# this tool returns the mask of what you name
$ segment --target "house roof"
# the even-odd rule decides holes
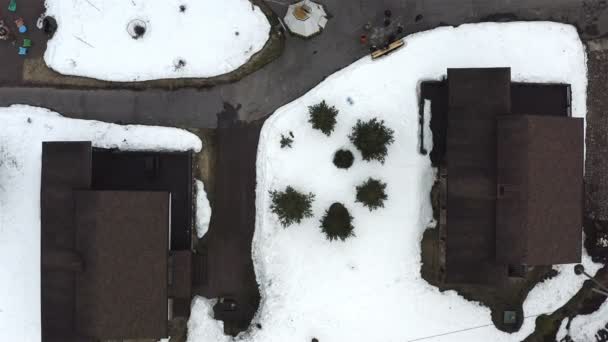
[[[500,283],[506,280],[508,264],[554,264],[580,261],[582,205],[583,131],[582,120],[554,115],[532,116],[512,115],[510,73],[508,68],[485,69],[448,69],[448,109],[446,147],[447,184],[446,217],[446,283]]]
[[[167,337],[168,306],[167,269],[169,234],[170,195],[164,192],[99,191],[76,191],[75,199],[76,248],[82,256],[86,270],[76,275],[75,307],[76,319],[76,330],[79,334],[100,339],[159,338]]]
[[[42,146],[41,187],[40,199],[41,213],[41,330],[43,341],[71,341],[75,319],[73,310],[74,304],[74,274],[70,272],[56,272],[57,269],[78,269],[77,264],[82,264],[77,254],[72,252],[75,246],[75,227],[72,219],[74,202],[72,189],[85,189],[91,186],[91,142],[44,142]]]
[[[583,119],[546,116],[525,116],[502,116],[498,121],[498,170],[497,181],[498,185],[497,214],[497,261],[514,264],[543,265],[580,262],[582,237],[581,233],[583,206],[583,172],[584,136]]]
[[[152,153],[114,154],[95,164],[95,155],[104,151],[92,150],[91,142],[45,142],[42,147],[41,194],[41,305],[42,341],[82,341],[95,339],[162,338],[167,336],[168,304],[168,269],[169,237],[172,213],[169,190],[179,187],[180,205],[185,207],[180,215],[189,223],[186,213],[191,213],[190,202],[191,163],[189,155],[160,154],[156,159]],[[188,274],[181,274],[180,294],[188,297]],[[95,179],[95,174],[105,170],[114,174],[107,180],[102,177]],[[188,260],[179,264],[179,271],[188,271]],[[156,167],[146,164],[150,159],[157,160]],[[95,182],[100,187],[109,186],[110,190],[95,188]],[[180,179],[172,182],[167,181],[172,175]],[[181,232],[189,232],[189,227],[181,226]],[[180,243],[189,244],[189,240],[183,239]],[[150,170],[153,174],[141,173]],[[137,181],[138,176],[146,179]]]
[[[483,283],[499,281],[501,276],[506,273],[505,268],[494,264],[495,244],[496,148],[496,125],[495,120],[498,115],[510,113],[511,102],[510,95],[510,71],[507,67],[494,69],[448,69],[449,105],[449,112],[447,128],[447,168],[448,172],[447,201],[446,282],[464,282]]]
[[[511,114],[522,115],[528,113],[539,115],[569,117],[571,111],[570,84],[555,84],[511,82]],[[431,111],[430,126],[433,133],[433,147],[430,153],[431,162],[436,166],[444,162],[446,147],[446,139],[448,111],[448,86],[447,81],[426,81],[421,83],[421,101],[429,100],[431,105]],[[422,102],[419,109],[423,110],[423,103]],[[424,141],[424,146],[428,146],[428,142]]]
[[[172,194],[171,215],[171,250],[190,250],[191,244],[192,210],[193,206],[192,199],[192,152],[138,152],[95,149],[92,156],[92,189],[99,190],[159,191],[166,191]]]

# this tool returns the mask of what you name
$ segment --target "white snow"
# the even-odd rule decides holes
[[[48,44],[44,57],[48,66],[61,74],[83,76],[112,81],[140,81],[167,78],[183,78],[188,77],[207,78],[231,72],[247,62],[257,52],[262,49],[269,37],[270,25],[262,11],[247,0],[46,0],[47,15],[57,18],[58,30]],[[146,23],[147,31],[142,38],[135,40],[127,32],[127,25],[136,18]],[[187,63],[183,68],[175,68],[176,62],[181,59]],[[181,4],[186,7],[185,12],[180,11]]]
[[[211,216],[211,208],[205,190],[204,183],[199,180],[195,180],[196,204],[196,221],[195,225],[198,239],[201,239],[205,235],[208,230],[209,225]]]
[[[574,317],[571,322],[569,330],[567,327],[568,319],[564,319],[562,322],[557,335],[557,341],[561,341],[566,335],[570,336],[574,342],[596,341],[595,335],[601,330],[603,329],[608,331],[608,300],[602,304],[598,310],[588,315],[582,315]],[[602,341],[598,337],[597,341]]]
[[[213,319],[213,306],[217,301],[198,296],[193,299],[191,309],[191,317],[194,316],[201,319],[190,319],[188,322],[188,337],[187,342],[227,342],[231,340],[231,338],[223,334],[223,322],[218,320]]]
[[[252,253],[263,302],[254,321],[263,325],[262,329],[253,328],[242,336],[242,340],[259,342],[308,341],[315,336],[321,341],[362,341],[403,342],[478,326],[483,327],[428,340],[438,341],[520,341],[534,330],[534,318],[527,319],[519,332],[512,334],[503,333],[492,325],[489,309],[477,303],[467,301],[451,290],[442,294],[420,277],[420,243],[423,232],[433,218],[429,195],[434,175],[428,156],[418,155],[418,85],[422,80],[440,80],[450,67],[511,67],[513,81],[542,82],[562,82],[571,84],[573,117],[586,117],[586,57],[584,48],[574,27],[550,22],[504,23],[488,23],[439,28],[406,37],[407,47],[374,62],[368,56],[329,77],[302,97],[277,110],[264,124],[258,151],[257,219]],[[556,266],[559,275],[534,287],[524,304],[524,314],[528,316],[553,311],[565,303],[581,286],[583,279],[574,275],[573,265]],[[382,118],[395,132],[395,143],[390,146],[386,163],[364,162],[347,137],[356,120]],[[313,204],[314,217],[284,230],[270,210],[269,190],[283,188],[288,185],[317,195]],[[343,202],[353,215],[356,236],[343,242],[327,242],[319,228],[319,220],[325,210],[335,201]],[[355,186],[370,176],[386,181],[388,198],[384,208],[371,212],[355,201]],[[308,122],[307,107],[323,100],[339,109],[335,130],[329,138],[312,128]],[[193,311],[191,318],[191,341],[216,341],[201,331],[209,325],[209,316]],[[331,161],[334,152],[345,146],[355,153],[355,164],[347,171],[335,168]],[[298,138],[292,149],[280,149],[280,135],[292,130]],[[591,274],[599,268],[585,253],[583,263]]]
[[[40,181],[42,141],[92,141],[95,147],[116,148],[123,150],[162,150],[181,151],[190,150],[199,151],[202,147],[201,141],[194,135],[180,129],[145,126],[122,126],[96,121],[79,120],[66,118],[46,109],[17,105],[0,109],[0,121],[2,125],[0,132],[0,259],[2,263],[0,270],[0,329],[2,341],[40,342]]]

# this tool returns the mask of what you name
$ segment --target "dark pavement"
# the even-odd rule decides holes
[[[0,54],[1,58],[0,63],[0,80],[12,80],[21,78],[24,57],[18,54],[18,47],[22,45],[24,37],[32,40],[32,47],[28,49],[28,57],[38,57],[43,55],[46,48],[46,42],[48,38],[44,32],[36,28],[36,22],[38,18],[45,10],[44,1],[35,1],[31,0],[23,1],[17,0],[17,8],[15,12],[10,12],[6,9],[10,1],[2,1],[0,9],[0,20],[4,21],[11,31],[11,39],[7,41],[0,41]],[[23,18],[28,31],[22,34],[18,32],[14,21],[19,18]]]
[[[215,172],[216,182],[214,191],[215,197],[209,230],[199,244],[198,249],[207,257],[206,272],[207,283],[203,287],[195,289],[195,293],[210,298],[229,298],[237,303],[236,310],[222,310],[219,304],[216,308],[215,318],[224,321],[225,333],[234,334],[247,329],[259,305],[260,297],[251,254],[256,212],[255,201],[257,147],[263,120],[247,123],[236,121],[236,113],[232,107],[226,105],[226,110],[221,116],[221,121],[217,130],[218,150],[217,168]]]
[[[597,51],[591,46],[588,55],[588,71],[589,83],[587,104],[588,108],[587,118],[585,179],[586,187],[586,215],[589,219],[608,222],[608,179],[605,174],[608,169],[608,115],[605,115],[608,111],[608,50]]]
[[[139,91],[135,90],[89,90],[17,87],[0,87],[0,106],[8,106],[14,104],[26,104],[48,108],[66,116],[84,119],[92,119],[118,123],[176,126],[203,128],[214,128],[216,124],[216,114],[222,106],[222,98],[212,91],[207,91],[192,89],[184,89],[172,91],[154,90]]]
[[[68,116],[128,123],[155,124],[198,127],[215,127],[215,114],[221,112],[223,101],[240,107],[239,118],[247,120],[259,118],[302,95],[329,75],[367,54],[368,50],[359,44],[359,37],[366,22],[379,25],[385,9],[392,9],[394,23],[400,22],[404,27],[406,34],[439,26],[491,20],[551,20],[575,24],[585,39],[597,38],[608,33],[608,13],[606,0],[585,1],[575,0],[363,0],[356,1],[323,0],[322,2],[333,16],[322,34],[310,40],[304,40],[288,35],[283,54],[275,61],[238,82],[205,89],[142,92],[118,90],[107,90],[103,91],[0,88],[0,105],[27,103],[51,108]],[[281,18],[285,15],[287,0],[266,0]],[[3,62],[0,66],[0,80],[7,80],[2,75],[14,72],[15,65]],[[42,0],[19,0],[26,5],[32,3],[32,9],[39,5]]]

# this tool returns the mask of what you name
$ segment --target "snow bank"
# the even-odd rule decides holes
[[[125,150],[166,150],[179,151],[192,150],[199,151],[202,146],[201,142],[195,135],[179,129],[141,126],[122,126],[95,121],[80,120],[65,118],[46,109],[18,105],[0,109],[0,121],[2,125],[0,132],[0,259],[2,263],[0,270],[0,330],[3,340],[31,342],[40,341],[40,182],[42,141],[92,141],[95,147],[114,148]]]
[[[196,227],[197,237],[200,239],[205,235],[208,230],[211,214],[211,209],[204,186],[203,182],[199,180],[195,180],[196,200]]]
[[[231,338],[223,334],[223,322],[213,319],[213,305],[215,304],[215,300],[211,300],[198,296],[193,299],[191,310],[191,315],[200,318],[196,320],[190,319],[188,322],[188,337],[187,342],[227,342],[231,340]]]
[[[269,37],[270,24],[261,10],[246,0],[86,0],[46,0],[47,15],[57,18],[58,30],[48,43],[44,58],[48,66],[61,74],[83,76],[112,81],[140,81],[165,78],[211,77],[231,72],[247,62],[253,54],[261,50]],[[126,28],[134,20],[141,20],[146,26],[146,32],[141,39],[132,39]],[[183,67],[176,67],[180,59],[186,63]],[[180,6],[185,8],[182,13]]]
[[[574,317],[570,323],[570,329],[567,328],[568,319],[563,320],[557,335],[557,340],[560,341],[568,334],[574,342],[597,341],[602,341],[602,338],[596,338],[596,334],[598,334],[600,330],[606,330],[602,335],[608,336],[608,299],[601,306],[598,310],[591,314],[587,315],[582,315]]]
[[[534,318],[528,319],[518,333],[508,334],[495,329],[491,321],[489,309],[464,299],[452,291],[441,293],[422,279],[420,273],[420,243],[424,229],[433,220],[429,194],[434,176],[428,156],[418,155],[418,85],[423,80],[440,80],[450,67],[511,67],[513,81],[542,82],[562,82],[571,84],[573,117],[586,117],[586,57],[584,48],[574,27],[557,23],[533,22],[500,24],[492,23],[465,25],[456,28],[444,27],[406,37],[407,46],[376,62],[366,57],[329,77],[301,98],[279,109],[268,119],[262,131],[258,154],[257,220],[252,254],[262,295],[262,304],[255,320],[264,326],[261,330],[253,329],[243,340],[260,342],[309,341],[313,336],[322,341],[363,341],[402,342],[474,327],[480,328],[442,336],[432,341],[520,341],[534,330]],[[346,137],[357,119],[368,119],[377,116],[395,131],[395,143],[390,146],[385,164],[364,162]],[[556,267],[559,275],[533,288],[524,305],[525,316],[554,311],[577,291],[583,280],[573,275],[573,265]],[[282,188],[288,185],[317,194],[313,206],[314,217],[284,230],[270,210],[269,190]],[[319,218],[333,201],[343,202],[354,217],[355,237],[343,242],[327,242],[319,228]],[[388,182],[386,208],[371,212],[355,202],[355,186],[370,176]],[[311,128],[308,122],[307,107],[323,100],[339,109],[335,130],[329,138]],[[344,146],[355,152],[355,164],[347,171],[336,169],[331,161],[334,152]],[[280,135],[292,130],[297,140],[292,149],[280,149]],[[598,268],[585,254],[582,261],[591,273]],[[191,320],[199,323],[207,318],[193,313]]]

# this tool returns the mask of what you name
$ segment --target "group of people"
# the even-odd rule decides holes
[[[387,9],[384,11],[383,28],[374,28],[370,22],[364,25],[364,32],[360,37],[360,43],[365,46],[368,45],[371,53],[379,49],[384,49],[388,48],[390,44],[397,40],[397,39],[404,31],[404,27],[399,23],[394,27],[390,27],[393,23],[392,14],[391,10]]]

